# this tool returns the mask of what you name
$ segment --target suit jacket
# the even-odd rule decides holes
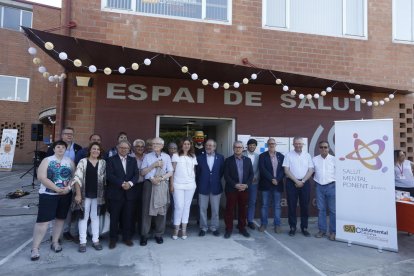
[[[254,179],[256,179],[257,180],[251,183],[253,184],[258,184],[259,182],[260,175],[259,166],[259,154],[255,152],[254,153],[255,158],[253,163],[252,163],[254,175]],[[244,156],[248,157],[248,153],[246,149],[243,153]]]
[[[106,194],[108,199],[117,200],[136,200],[138,197],[138,188],[137,184],[139,176],[139,172],[135,158],[127,156],[126,169],[126,174],[124,171],[121,160],[118,154],[107,159],[106,165],[107,190]],[[128,190],[124,190],[121,185],[125,181],[130,181],[134,184],[133,187]]]
[[[206,195],[212,194],[215,195],[222,194],[223,190],[221,179],[223,175],[224,167],[224,158],[221,154],[215,153],[214,162],[211,172],[207,162],[207,154],[202,154],[197,157],[197,161],[198,165],[196,167],[196,182],[199,194]]]
[[[264,191],[272,190],[276,189],[282,193],[284,189],[283,183],[283,179],[285,176],[284,168],[282,166],[284,159],[284,155],[276,151],[276,156],[278,163],[276,175],[273,174],[273,168],[269,152],[267,151],[259,155],[259,169],[260,173],[259,190]],[[276,186],[272,184],[272,179],[276,179],[279,183]]]
[[[48,157],[54,155],[54,150],[53,152],[52,143],[48,148],[46,153],[46,157]],[[75,154],[76,157],[77,152],[83,148],[79,145],[75,143],[73,143],[73,147]]]
[[[250,158],[242,156],[243,164],[243,178],[240,183],[236,162],[235,157],[236,156],[232,155],[225,160],[224,171],[224,177],[226,182],[225,189],[226,192],[234,192],[239,191],[235,187],[236,184],[241,183],[246,184],[249,186],[251,185],[254,176],[252,164]]]

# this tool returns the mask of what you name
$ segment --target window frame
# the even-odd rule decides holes
[[[397,25],[395,21],[394,20],[397,16],[396,17],[396,12],[395,1],[397,0],[392,0],[392,43],[414,45],[414,2],[413,0],[409,0],[412,2],[412,8],[411,27],[411,32],[412,40],[401,40],[397,38],[396,37],[397,29]]]
[[[14,87],[14,99],[4,99],[0,98],[0,101],[16,102],[27,103],[29,102],[30,90],[30,78],[14,76],[6,75],[1,75],[0,73],[0,78],[3,77],[10,78],[14,78],[15,82]],[[17,99],[18,87],[18,81],[21,80],[26,80],[27,82],[26,95],[27,100],[19,100]]]
[[[176,16],[157,14],[146,13],[137,11],[136,0],[131,0],[131,9],[129,10],[110,8],[106,7],[107,0],[101,0],[101,11],[108,12],[137,15],[150,17],[170,19],[181,20],[195,22],[214,24],[227,25],[232,25],[232,8],[233,0],[227,0],[228,2],[227,15],[228,21],[224,21],[208,19],[201,19],[191,18]],[[202,0],[202,17],[205,18],[206,14],[206,0]]]
[[[31,17],[29,29],[33,27],[33,12],[32,10],[24,9],[17,7],[5,5],[2,3],[0,3],[0,14],[1,12],[0,21],[0,28],[3,29],[15,31],[20,32],[24,31],[23,30],[21,27],[23,22],[23,12],[27,12],[31,13]],[[4,12],[4,8],[7,8],[5,7],[15,9],[19,11],[19,30],[12,28],[5,28],[4,25],[4,19],[5,21]]]
[[[267,1],[269,0],[262,0],[262,29],[282,31],[286,32],[299,33],[311,35],[317,35],[322,36],[344,38],[351,39],[364,40],[368,40],[368,7],[367,0],[363,0],[364,2],[364,36],[350,35],[346,35],[346,4],[347,0],[342,0],[342,35],[325,34],[311,33],[292,30],[290,28],[290,6],[291,0],[286,0],[285,15],[286,21],[285,23],[286,27],[282,27],[270,26],[266,25],[266,21]]]

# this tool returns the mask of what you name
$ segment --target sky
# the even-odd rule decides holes
[[[62,1],[60,0],[29,0],[27,1],[35,2],[48,5],[56,7],[61,7]]]

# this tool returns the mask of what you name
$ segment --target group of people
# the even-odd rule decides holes
[[[318,211],[318,232],[314,237],[335,240],[336,231],[335,202],[335,158],[330,153],[330,145],[326,140],[319,143],[319,155],[312,158],[309,153],[303,151],[303,140],[300,136],[293,139],[293,150],[284,155],[277,151],[275,138],[270,138],[267,142],[268,150],[260,154],[256,153],[257,141],[250,138],[245,151],[242,141],[233,142],[233,154],[227,158],[216,152],[216,143],[212,138],[206,141],[203,148],[198,148],[197,155],[191,138],[183,138],[179,144],[172,143],[168,144],[168,153],[163,152],[164,140],[159,137],[147,140],[137,139],[131,145],[125,132],[119,134],[117,145],[105,153],[100,143],[101,137],[96,134],[91,135],[89,148],[82,148],[73,142],[73,129],[65,128],[62,132],[62,138],[51,146],[49,156],[43,160],[38,169],[38,178],[41,183],[39,191],[39,209],[33,235],[32,260],[40,259],[39,246],[47,231],[48,225],[52,225],[51,250],[58,252],[62,250],[59,239],[63,229],[64,235],[69,235],[70,223],[67,215],[78,218],[79,252],[86,252],[87,227],[89,218],[92,232],[92,247],[98,250],[102,249],[99,239],[99,216],[107,211],[110,215],[109,248],[115,248],[121,233],[124,245],[133,246],[132,236],[136,233],[140,235],[140,246],[146,246],[152,229],[157,243],[162,245],[168,207],[172,204],[172,240],[187,239],[187,227],[194,194],[198,204],[199,237],[204,237],[209,231],[215,236],[221,236],[219,224],[220,200],[224,190],[226,198],[224,217],[225,227],[224,238],[231,238],[234,226],[233,219],[237,211],[237,227],[240,234],[249,238],[248,228],[262,232],[267,231],[269,210],[272,205],[274,233],[281,234],[281,198],[285,189],[288,207],[289,236],[295,236],[297,229],[297,205],[299,200],[300,218],[300,232],[309,238],[308,223],[311,183],[311,177],[316,186],[316,200]],[[396,151],[395,170],[397,187],[413,191],[412,162],[407,161],[402,151]],[[256,201],[261,192],[260,225],[255,225]],[[210,205],[212,219],[208,222],[207,210]],[[223,188],[222,177],[226,183]],[[329,212],[329,223],[326,217]]]

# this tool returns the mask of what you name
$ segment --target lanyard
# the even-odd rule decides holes
[[[401,176],[403,176],[403,171],[404,167],[403,169],[403,164],[402,162],[401,167],[397,164],[397,168],[399,169]]]

